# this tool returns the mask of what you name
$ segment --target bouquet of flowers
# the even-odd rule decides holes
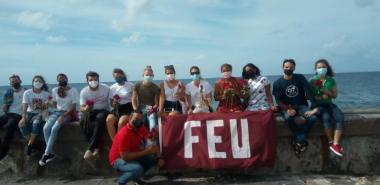
[[[322,94],[321,90],[323,87],[323,81],[321,80],[316,80],[315,82],[315,86],[317,89],[317,95],[321,96],[320,95]]]
[[[89,109],[88,110],[83,112],[84,118],[83,124],[83,128],[82,129],[87,133],[89,130],[90,117],[90,113],[95,103],[95,101],[93,100],[86,100],[85,105],[89,106]]]
[[[51,102],[53,98],[53,97],[49,95],[47,98],[46,102],[44,103],[46,104],[43,104],[42,108],[41,112],[42,110],[42,118],[46,121],[48,119],[49,113],[48,109],[50,104],[51,104]]]

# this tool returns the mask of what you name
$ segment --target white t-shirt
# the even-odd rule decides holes
[[[9,111],[7,112],[12,113],[13,113],[21,115],[22,109],[22,105],[23,95],[25,90],[21,87],[21,90],[19,92],[15,92],[14,90],[13,95],[13,101],[10,107],[9,106]]]
[[[110,88],[110,94],[109,98],[111,99],[116,95],[117,95],[121,98],[119,103],[122,104],[126,104],[131,102],[132,100],[132,96],[134,84],[130,82],[125,82],[124,85],[120,85],[117,83],[113,84]]]
[[[213,92],[213,88],[212,87],[209,83],[208,81],[202,80],[201,79],[200,84],[198,88],[194,83],[194,81],[191,82],[186,85],[186,95],[190,95],[191,97],[191,102],[194,106],[200,102],[201,100],[201,94],[200,89],[201,91],[201,86],[203,86],[203,93],[204,97],[211,92]]]
[[[71,109],[72,104],[78,104],[78,99],[79,99],[78,95],[78,91],[74,88],[71,87],[66,93],[68,94],[63,98],[59,97],[58,92],[58,87],[54,87],[52,91],[53,101],[57,102],[57,110],[62,111],[67,111]]]
[[[179,85],[183,86],[182,85],[182,83],[178,81],[176,85],[172,88],[169,87],[165,79],[164,83],[165,99],[166,101],[170,101],[174,102],[178,101],[178,97],[176,95],[179,90]]]
[[[250,79],[248,82],[249,92],[250,96],[249,101],[249,105],[254,105],[261,106],[268,105],[268,99],[266,95],[265,89],[265,85],[266,86],[270,84],[268,79],[267,77],[259,76],[254,80]]]
[[[30,90],[26,90],[23,95],[23,99],[22,103],[24,103],[28,104],[27,112],[38,113],[38,111],[40,111],[42,106],[51,95],[50,93],[46,91],[42,91],[39,93],[38,94],[33,91],[33,89],[28,89]]]
[[[82,89],[80,93],[80,105],[85,105],[86,103],[86,101],[92,101],[94,102],[93,109],[96,110],[100,110],[102,109],[109,110],[109,94],[110,90],[108,86],[105,84],[99,84],[99,86],[97,90],[92,92],[88,86]]]

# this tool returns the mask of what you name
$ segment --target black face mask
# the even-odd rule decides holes
[[[59,81],[58,84],[58,86],[65,87],[67,86],[67,81]]]
[[[255,71],[248,70],[250,71],[246,71],[245,76],[246,79],[251,79],[255,77],[257,75],[253,72]]]
[[[18,82],[13,84],[12,83],[12,87],[15,89],[19,89],[21,86],[22,85]]]
[[[288,76],[292,75],[294,71],[294,70],[285,69],[284,71],[284,75],[285,74]]]
[[[132,122],[132,125],[136,128],[138,128],[142,126],[142,121],[138,119],[134,119]]]

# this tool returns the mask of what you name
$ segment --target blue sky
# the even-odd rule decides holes
[[[284,58],[294,58],[297,63],[297,73],[313,73],[313,62],[320,58],[328,58],[337,72],[370,71],[380,71],[380,2],[373,0],[323,0],[315,1],[293,0],[183,0],[179,1],[169,0],[37,0],[30,1],[16,0],[0,0],[0,85],[8,84],[8,75],[18,73],[23,79],[25,84],[30,84],[33,74],[43,74],[49,83],[55,83],[56,74],[63,72],[67,74],[72,82],[84,82],[86,71],[91,70],[99,72],[103,81],[112,81],[112,68],[119,67],[125,70],[130,80],[140,80],[144,66],[149,64],[153,66],[157,79],[162,79],[164,75],[163,66],[169,64],[175,64],[178,78],[188,78],[190,65],[199,65],[204,77],[220,77],[219,66],[223,63],[231,63],[234,67],[234,74],[239,75],[243,66],[250,61],[259,66],[265,75],[281,74],[281,63]]]

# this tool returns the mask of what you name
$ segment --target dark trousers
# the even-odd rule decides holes
[[[94,110],[90,112],[89,121],[90,122],[86,123],[85,118],[83,115],[80,121],[80,122],[82,130],[84,133],[86,138],[89,143],[88,149],[93,152],[95,148],[98,148],[99,146],[100,137],[102,136],[105,129],[106,119],[107,116],[109,112],[106,110]],[[84,129],[86,124],[88,124],[88,129]]]
[[[0,137],[0,156],[5,156],[8,152],[10,145],[11,142],[13,138],[15,130],[17,130],[19,121],[21,120],[21,116],[19,114],[11,113],[6,113],[0,117],[0,128],[4,129],[5,131],[4,137],[1,139]]]

